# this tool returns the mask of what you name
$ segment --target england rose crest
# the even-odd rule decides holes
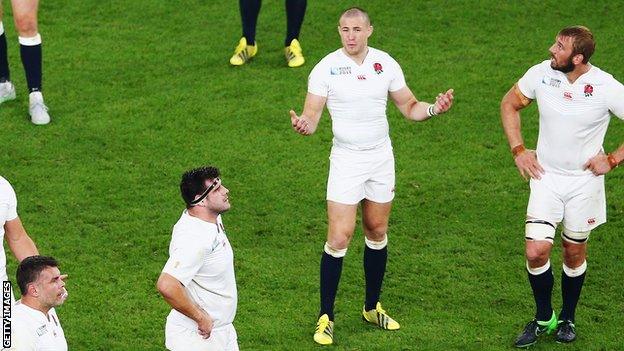
[[[589,97],[592,96],[593,90],[593,86],[589,84],[588,84],[584,86],[584,93],[585,97]]]
[[[381,74],[383,72],[382,65],[380,63],[376,62],[373,66],[376,74]]]

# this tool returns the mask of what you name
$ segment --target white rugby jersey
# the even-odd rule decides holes
[[[609,74],[594,66],[586,73],[580,76],[573,84],[569,83],[565,74],[551,68],[549,59],[530,68],[518,82],[518,86],[523,95],[537,101],[539,112],[539,133],[537,147],[538,160],[546,171],[566,175],[580,175],[591,174],[590,170],[583,170],[583,165],[602,150],[602,146],[610,119],[610,112],[624,120],[624,86]]]
[[[192,216],[185,210],[174,227],[169,250],[169,258],[162,272],[167,273],[179,280],[184,286],[191,299],[207,312],[213,320],[215,328],[232,323],[235,316],[237,305],[237,290],[233,262],[233,251],[227,237],[222,223],[221,216],[217,216],[217,224],[210,223]],[[196,330],[198,326],[195,321],[172,308],[166,322],[183,326],[189,329]]]
[[[3,244],[5,231],[4,226],[7,221],[13,220],[18,217],[17,210],[17,202],[16,195],[13,188],[7,180],[0,175],[0,241],[3,243],[0,243],[0,265],[0,277],[3,280],[8,280],[6,272],[6,257]]]
[[[358,150],[371,149],[387,143],[389,139],[389,127],[386,114],[386,106],[389,92],[397,91],[406,86],[404,75],[398,63],[389,55],[383,51],[368,47],[367,55],[362,65],[357,64],[340,49],[329,54],[316,65],[309,75],[308,88],[309,93],[327,98],[327,106],[332,120],[333,144],[351,149]]]
[[[8,350],[21,351],[67,351],[68,348],[62,327],[54,308],[49,309],[47,316],[42,312],[22,304],[18,301],[12,308],[11,329],[12,329],[11,346]]]

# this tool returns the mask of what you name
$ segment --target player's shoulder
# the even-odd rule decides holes
[[[8,189],[13,190],[12,186],[11,185],[7,179],[6,179],[2,176],[0,176],[0,191],[4,191]]]
[[[342,57],[340,50],[342,49],[338,49],[329,53],[318,62],[315,66],[315,68],[320,67],[326,67],[334,65],[339,62],[341,61]]]
[[[179,219],[173,227],[172,236],[172,242],[183,243],[183,242],[200,244],[204,242],[209,238],[217,234],[217,226],[203,221],[188,214],[188,212],[184,211]]]
[[[587,76],[598,83],[607,84],[611,84],[618,83],[618,82],[615,77],[611,74],[603,70],[596,66],[592,66]]]

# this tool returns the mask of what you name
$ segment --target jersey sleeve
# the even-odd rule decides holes
[[[7,181],[3,181],[4,184],[0,183],[0,220],[9,221],[18,218],[17,209],[17,200],[16,195],[11,185]]]
[[[392,72],[392,78],[389,85],[389,91],[394,92],[399,90],[406,86],[405,78],[402,70],[400,66],[397,61],[390,57],[390,61]]]
[[[624,85],[618,81],[614,79],[612,84],[610,86],[608,91],[607,104],[609,111],[619,118],[624,120]]]
[[[535,91],[540,83],[543,75],[541,68],[541,63],[530,68],[518,82],[518,87],[523,95],[528,98],[533,100],[536,96]]]
[[[202,245],[198,245],[196,240],[192,240],[191,236],[182,235],[172,242],[170,248],[170,256],[164,267],[162,272],[172,276],[186,286],[193,278],[197,273],[203,264],[206,250]]]
[[[310,74],[308,78],[308,93],[310,93],[318,96],[327,97],[329,92],[328,73],[329,68],[325,64],[323,60],[314,67]]]

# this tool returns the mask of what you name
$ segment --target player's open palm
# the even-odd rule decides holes
[[[530,178],[537,179],[541,179],[541,174],[545,173],[543,168],[539,163],[537,159],[535,151],[527,149],[523,152],[517,155],[514,160],[517,167],[522,177],[526,180]]]

